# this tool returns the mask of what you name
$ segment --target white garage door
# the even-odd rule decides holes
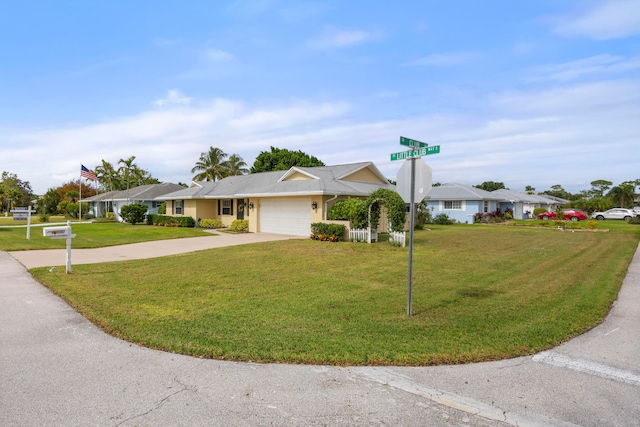
[[[260,232],[289,235],[302,236],[308,237],[310,233],[311,215],[311,199],[297,199],[285,200],[281,199],[275,200],[264,199],[260,201],[259,222]]]

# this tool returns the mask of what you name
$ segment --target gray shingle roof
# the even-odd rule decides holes
[[[374,174],[386,181],[386,179],[371,161],[353,164],[317,167],[295,167],[285,171],[277,171],[228,177],[216,182],[197,182],[199,186],[181,190],[164,196],[166,200],[211,198],[215,199],[253,197],[305,195],[338,195],[367,196],[375,190],[382,187],[391,189],[395,189],[394,185],[365,182],[350,181],[341,179],[364,168],[369,168]],[[293,180],[282,180],[297,172],[308,175],[311,179]]]
[[[503,196],[467,185],[456,183],[448,183],[436,187],[432,187],[426,197],[432,200],[494,200],[503,201],[505,200]]]
[[[504,189],[500,189],[492,192],[493,194],[497,194],[501,196],[506,200],[510,201],[513,200],[517,202],[549,204],[564,203],[569,202],[566,200],[546,195],[538,194],[528,194],[525,192],[521,192],[510,190]]]
[[[89,202],[111,200],[150,200],[163,199],[163,195],[185,188],[177,184],[169,183],[161,183],[159,184],[151,184],[135,187],[128,190],[106,192],[90,197],[81,199],[84,202]]]

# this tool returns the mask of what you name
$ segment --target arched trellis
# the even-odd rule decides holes
[[[368,212],[368,225],[373,229],[377,229],[380,216],[380,204],[383,204],[387,209],[387,216],[391,225],[391,229],[398,232],[404,229],[406,214],[406,204],[397,192],[383,188],[374,191],[365,202]]]

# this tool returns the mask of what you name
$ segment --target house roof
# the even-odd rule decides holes
[[[158,184],[151,184],[135,187],[128,190],[114,191],[105,192],[94,196],[82,199],[83,202],[109,201],[132,200],[164,200],[162,196],[166,194],[171,193],[184,188],[183,186],[171,183],[162,183]]]
[[[303,195],[336,195],[367,196],[377,188],[394,188],[371,161],[351,164],[315,167],[293,167],[285,171],[276,171],[227,177],[219,181],[213,182],[198,182],[196,186],[171,193],[162,197],[168,200],[209,198],[214,199],[260,197],[288,196]],[[366,175],[368,180],[358,180]]]
[[[506,201],[511,201],[527,203],[555,204],[563,204],[568,202],[567,200],[547,195],[537,194],[529,194],[525,192],[521,192],[510,190],[504,189],[500,189],[492,192],[493,194],[497,194],[503,197]]]
[[[455,183],[448,183],[440,186],[432,187],[430,191],[427,194],[427,198],[433,200],[496,200],[501,201],[505,200],[503,196],[474,187],[463,184]]]

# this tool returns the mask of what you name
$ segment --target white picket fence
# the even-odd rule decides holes
[[[389,234],[389,242],[393,244],[395,242],[401,246],[401,247],[405,247],[406,245],[406,234],[403,230],[403,232],[398,232],[390,231]]]
[[[349,241],[362,242],[372,243],[378,240],[378,235],[377,230],[371,230],[371,228],[364,229],[349,229]]]

